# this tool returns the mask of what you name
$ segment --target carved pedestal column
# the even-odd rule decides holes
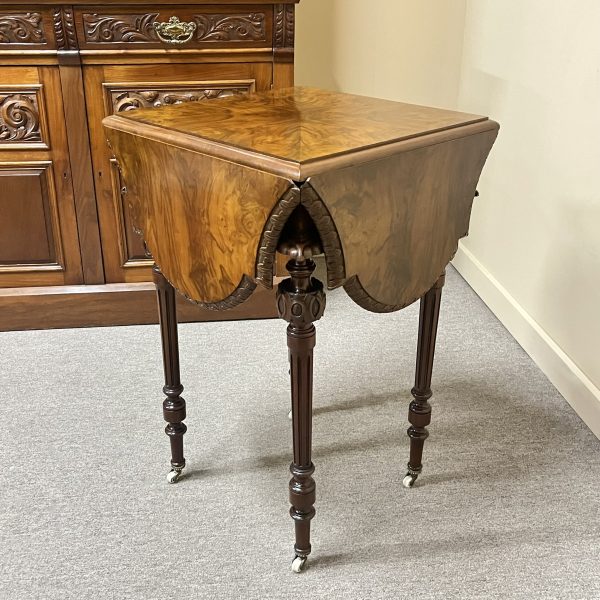
[[[428,400],[432,397],[431,384],[434,355],[442,289],[445,281],[445,275],[442,275],[428,292],[421,298],[420,305],[419,330],[418,339],[415,384],[411,392],[414,398],[409,407],[408,419],[411,424],[407,432],[410,439],[410,456],[408,464],[408,472],[403,481],[404,487],[412,487],[422,469],[422,457],[424,443],[429,434],[426,428],[431,422],[431,406]]]
[[[311,551],[310,538],[310,522],[315,514],[315,482],[313,478],[314,468],[311,457],[312,431],[313,350],[316,339],[316,331],[313,323],[323,315],[326,300],[322,282],[311,277],[316,265],[309,257],[321,252],[320,240],[306,212],[301,208],[292,215],[282,234],[278,249],[293,258],[285,265],[291,277],[278,284],[277,303],[279,315],[288,322],[287,338],[291,385],[293,443],[293,461],[290,467],[292,478],[289,483],[290,513],[295,525],[295,557],[291,567],[296,573],[302,570]]]
[[[166,398],[163,402],[163,409],[164,419],[168,422],[164,432],[169,436],[171,448],[171,470],[167,479],[169,483],[175,483],[179,480],[182,471],[185,466],[185,459],[183,453],[183,436],[188,428],[183,422],[186,416],[186,406],[185,401],[181,396],[183,389],[180,378],[179,356],[175,290],[163,275],[158,267],[153,266],[153,276],[157,293],[165,382],[163,389]]]

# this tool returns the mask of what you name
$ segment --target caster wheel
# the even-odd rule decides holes
[[[288,414],[288,419],[291,420],[292,420],[292,410],[290,410]]]
[[[414,475],[410,473],[408,473],[404,478],[402,482],[403,486],[407,488],[412,488],[417,478],[417,475]]]
[[[293,572],[298,573],[302,572],[305,568],[307,561],[307,557],[297,556],[296,555],[292,562],[291,568]]]
[[[170,484],[174,484],[178,482],[181,477],[181,470],[177,470],[173,469],[168,473],[167,478],[167,482]]]

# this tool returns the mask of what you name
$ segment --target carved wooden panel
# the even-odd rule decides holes
[[[110,84],[106,84],[110,91],[110,104],[113,113],[133,110],[138,108],[159,107],[165,105],[180,104],[186,102],[192,102],[230,96],[252,91],[255,85],[253,80],[244,82],[210,82],[190,83],[146,84],[125,84],[125,89],[116,89]]]
[[[42,24],[42,14],[38,12],[0,12],[0,44],[46,44],[47,41],[44,32]]]
[[[57,50],[74,50],[78,48],[73,12],[72,7],[58,7],[53,10],[53,21]]]
[[[274,29],[274,47],[279,49],[282,48],[293,48],[294,44],[295,30],[295,6],[292,4],[280,4],[276,6]]]
[[[41,93],[42,86],[38,85],[23,89],[13,86],[4,87],[0,85],[0,147],[16,148],[46,148],[47,130],[43,110],[43,101]]]
[[[13,272],[38,270],[63,270],[64,265],[60,233],[57,200],[52,171],[52,164],[49,160],[36,162],[0,163],[0,272]]]
[[[158,40],[153,24],[158,18],[158,12],[153,13],[122,15],[106,15],[95,13],[84,13],[83,17],[85,41],[96,43],[137,42],[154,42]]]
[[[109,13],[91,12],[80,12],[81,22],[79,26],[83,44],[94,46],[141,44],[159,47],[196,47],[209,46],[226,47],[231,44],[238,45],[271,47],[273,14],[265,12],[264,7],[249,5],[247,9],[229,12],[223,7],[218,7],[219,11],[215,12],[208,7],[200,12],[189,7],[181,8],[166,7],[161,11],[142,12],[116,8]],[[184,45],[171,46],[172,41],[157,33],[157,24],[167,22],[172,18],[190,25],[193,31]]]

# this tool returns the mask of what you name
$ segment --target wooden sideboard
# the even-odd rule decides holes
[[[7,1],[0,6],[0,330],[151,323],[157,321],[151,264],[140,239],[133,229],[119,175],[100,123],[108,115],[138,108],[197,101],[247,92],[293,85],[294,13],[296,1],[236,0],[181,2],[164,1],[77,3],[62,5],[44,1],[28,5]],[[185,302],[179,310],[181,321],[276,316],[273,294],[258,289],[249,302],[228,313],[212,312]]]

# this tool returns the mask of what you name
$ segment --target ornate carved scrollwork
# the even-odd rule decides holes
[[[136,42],[157,43],[161,41],[155,29],[154,24],[159,17],[159,13],[154,13],[119,15],[101,15],[97,13],[84,13],[83,18],[85,41],[92,43],[109,43]],[[197,42],[228,42],[261,41],[266,40],[266,19],[264,13],[249,13],[240,15],[224,14],[197,14],[192,16],[196,29],[193,39]]]
[[[280,4],[276,6],[274,37],[274,48],[293,48],[294,44],[295,22],[295,7],[291,4]]]
[[[222,311],[234,308],[248,299],[256,288],[256,284],[248,275],[244,275],[234,292],[224,299],[213,303],[208,303],[195,300],[191,298],[170,282],[169,282],[179,294],[186,298],[186,300],[207,310],[216,311]],[[144,247],[148,250],[145,240]],[[143,232],[139,232],[143,236]],[[152,256],[151,253],[147,255]]]
[[[58,50],[74,50],[78,48],[76,33],[72,8],[68,7],[61,7],[53,9],[53,19],[56,43]]]
[[[321,199],[309,183],[304,183],[301,188],[294,186],[287,191],[274,208],[264,228],[257,256],[256,269],[256,280],[264,286],[270,289],[272,285],[273,269],[276,249],[280,237],[286,223],[296,207],[300,204],[305,207],[318,232],[325,256],[327,268],[328,286],[331,290],[340,286],[345,282],[345,267],[343,253],[340,239],[332,217]]]
[[[153,24],[159,13],[154,13],[108,16],[92,13],[84,13],[83,18],[85,41],[93,43],[143,42],[158,42]]]
[[[179,89],[169,89],[159,90],[155,89],[127,90],[111,90],[111,98],[114,113],[133,110],[140,108],[155,107],[178,104],[186,102],[193,102],[235,95],[247,92],[252,89],[252,83],[229,87],[211,88],[186,86]]]
[[[265,13],[250,13],[245,15],[228,15],[224,14],[194,15],[194,19],[197,26],[196,41],[216,41],[223,42],[228,41],[232,42],[243,41],[262,41],[266,40]]]
[[[36,93],[8,93],[0,91],[0,144],[4,143],[25,142],[38,142],[42,141],[40,129],[40,119]]]
[[[286,192],[276,205],[271,213],[263,231],[257,256],[256,267],[256,280],[268,289],[272,289],[273,270],[277,246],[283,227],[294,210],[300,204],[300,189],[294,185]]]
[[[0,14],[0,44],[45,44],[46,40],[41,26],[42,22],[42,15],[37,12],[28,12],[26,13]]]
[[[308,181],[302,188],[301,201],[302,205],[306,208],[316,227],[319,233],[325,256],[327,269],[328,288],[334,289],[342,285],[346,278],[344,258],[341,243],[337,229],[331,216],[323,201]]]

